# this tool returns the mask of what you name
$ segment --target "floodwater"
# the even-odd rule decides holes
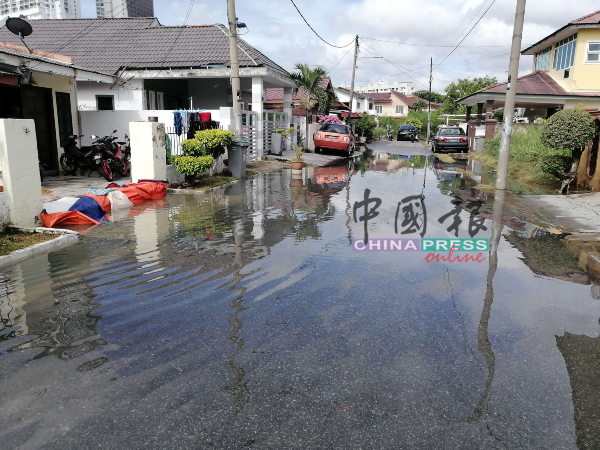
[[[92,229],[74,246],[29,260],[0,273],[0,449],[71,448],[267,448],[271,449],[346,448],[521,448],[584,449],[600,447],[600,305],[597,281],[580,267],[578,254],[533,224],[532,212],[511,210],[509,200],[472,189],[474,175],[436,161],[417,144],[407,144],[395,153],[373,152],[347,166],[309,169],[297,178],[288,170],[263,175],[220,191],[196,195],[168,195],[165,199],[139,206]],[[477,204],[478,238],[491,238],[491,251],[482,263],[425,262],[423,252],[353,252],[351,240],[364,238],[364,223],[354,220],[353,204],[365,199],[365,190],[380,200],[379,215],[368,222],[369,239],[394,238],[398,202],[415,195],[424,203],[427,215],[426,238],[454,238],[447,229],[459,218],[458,237],[469,238],[468,202]],[[457,207],[458,214],[438,221]]]

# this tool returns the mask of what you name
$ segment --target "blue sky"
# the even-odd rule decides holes
[[[379,53],[393,63],[380,59],[362,59],[358,61],[357,81],[363,83],[381,80],[414,81],[418,90],[427,87],[429,58],[434,57],[434,66],[442,61],[451,49],[439,46],[454,45],[463,37],[493,0],[295,0],[297,5],[311,24],[323,38],[336,45],[346,45],[357,34],[365,38],[361,46],[361,57],[372,57]],[[238,18],[249,26],[249,33],[243,38],[288,70],[292,70],[295,63],[300,61],[315,65],[322,65],[329,69],[335,86],[350,81],[353,51],[332,48],[321,42],[304,23],[289,0],[237,0],[236,5]],[[496,0],[489,11],[461,46],[436,69],[434,75],[434,89],[440,91],[449,83],[459,78],[488,75],[504,80],[508,69],[509,55],[516,0]],[[529,0],[527,4],[526,23],[523,39],[524,44],[532,44],[575,19],[600,9],[598,0]],[[226,0],[194,0],[194,5],[188,24],[227,23]],[[155,0],[155,14],[163,25],[181,25],[191,0]],[[95,0],[82,0],[83,17],[95,17]],[[532,59],[525,56],[522,60],[521,73],[529,73]],[[399,45],[392,42],[402,42],[413,45]]]

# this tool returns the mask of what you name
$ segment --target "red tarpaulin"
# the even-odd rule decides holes
[[[166,196],[167,182],[146,181],[144,180],[137,183],[128,184],[121,188],[117,184],[113,183],[108,185],[107,188],[113,188],[124,193],[134,205],[157,199]]]
[[[45,228],[53,228],[62,225],[85,225],[89,224],[94,225],[101,223],[87,216],[79,211],[68,211],[66,212],[59,212],[50,214],[42,212],[40,216]]]

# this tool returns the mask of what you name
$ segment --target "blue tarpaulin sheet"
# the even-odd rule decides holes
[[[105,213],[102,208],[96,200],[90,197],[85,197],[85,196],[78,199],[68,211],[79,211],[89,217],[97,221],[101,221],[104,217]]]

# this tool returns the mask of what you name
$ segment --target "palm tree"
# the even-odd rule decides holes
[[[290,78],[296,83],[297,89],[303,87],[307,92],[307,98],[301,100],[301,105],[307,109],[307,129],[306,136],[308,136],[308,121],[310,110],[314,108],[315,102],[311,99],[311,95],[317,98],[319,103],[318,113],[324,114],[328,114],[332,103],[338,100],[334,91],[329,89],[323,89],[321,86],[323,79],[328,76],[327,70],[323,66],[318,66],[313,69],[307,63],[296,63],[295,68],[296,72],[289,74]]]

